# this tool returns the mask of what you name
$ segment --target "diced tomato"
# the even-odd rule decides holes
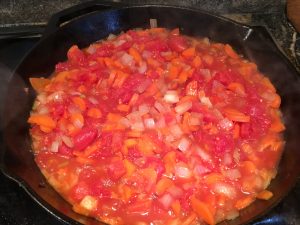
[[[74,138],[74,147],[75,149],[80,151],[83,150],[91,144],[96,138],[98,133],[96,129],[90,128],[85,128],[79,132]]]
[[[180,36],[171,36],[169,40],[169,45],[172,50],[177,52],[181,52],[189,47],[187,40],[184,37]]]

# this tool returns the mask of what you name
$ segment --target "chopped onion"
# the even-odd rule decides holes
[[[60,143],[57,139],[56,141],[53,141],[52,145],[51,143],[50,151],[53,152],[58,152],[58,150]]]
[[[72,104],[73,105],[69,105],[67,109],[70,114],[76,113],[80,113],[81,112],[79,108],[76,106]]]
[[[164,100],[169,103],[175,103],[179,102],[179,97],[177,91],[171,90],[169,91],[167,91],[164,96]]]
[[[210,108],[212,107],[212,104],[209,98],[205,96],[201,97],[200,98],[200,102],[204,105],[205,105]]]
[[[139,105],[138,109],[141,116],[145,115],[145,114],[149,113],[150,109],[150,107],[148,105],[144,104],[140,105]]]
[[[174,136],[170,134],[171,135],[167,135],[165,138],[165,142],[167,143],[171,143],[175,140]]]
[[[231,185],[221,182],[215,185],[213,189],[215,193],[222,194],[230,198],[234,198],[236,196],[236,192],[234,188]]]
[[[194,173],[199,175],[203,175],[208,173],[212,171],[211,170],[201,165],[196,165],[194,169]]]
[[[57,91],[53,93],[47,97],[47,101],[52,101],[52,100],[56,102],[61,102],[63,99],[63,92],[61,91]]]
[[[182,152],[186,152],[190,146],[191,144],[191,142],[188,138],[184,137],[182,138],[181,139],[178,144],[178,149],[182,151]]]
[[[144,131],[145,129],[144,125],[142,121],[138,121],[136,122],[131,125],[131,129],[133,130],[140,131]]]
[[[144,92],[151,84],[151,80],[150,79],[146,79],[138,86],[137,90],[140,94]]]
[[[170,130],[170,131],[174,137],[178,138],[182,136],[183,132],[179,125],[176,124],[176,125],[171,126],[169,130]]]
[[[232,211],[225,213],[227,214],[226,217],[227,220],[232,220],[238,217],[239,216],[239,212],[236,210],[232,210]]]
[[[95,105],[99,104],[99,101],[94,97],[89,97],[88,100],[89,101],[93,104]]]
[[[42,93],[37,96],[37,100],[42,104],[45,104],[47,100],[47,98],[45,94],[43,93]]]
[[[210,80],[212,76],[211,77],[211,73],[209,69],[199,69],[199,72],[204,76],[205,80]]]
[[[83,126],[84,125],[81,120],[76,119],[76,120],[73,121],[73,125],[77,128],[81,129]]]
[[[157,19],[150,19],[150,27],[153,28],[157,28]]]
[[[219,126],[223,129],[227,131],[231,130],[233,127],[233,122],[227,118],[222,119],[219,123]]]
[[[177,164],[175,167],[175,174],[177,177],[187,179],[191,177],[192,175],[192,173],[189,168],[186,167],[188,166],[181,164]]]
[[[72,139],[70,137],[63,135],[62,134],[61,138],[65,145],[71,148],[75,146],[74,145]]]
[[[129,128],[131,124],[129,120],[130,119],[128,119],[124,117],[120,119],[119,122],[124,126],[128,128],[128,126]]]
[[[225,171],[224,172],[225,176],[229,178],[231,180],[235,180],[240,178],[241,176],[241,174],[239,170],[237,169],[230,169]]]
[[[134,60],[132,56],[126,53],[125,53],[121,56],[120,60],[123,65],[132,66],[134,64]]]
[[[119,40],[121,39],[117,40],[114,42],[114,46],[117,47],[119,47],[120,46],[126,42],[127,41],[123,39]]]
[[[147,64],[145,62],[141,62],[139,67],[138,70],[139,73],[144,74],[147,70]]]
[[[145,59],[147,59],[151,57],[152,56],[151,52],[147,51],[143,51],[142,53],[142,57]]]
[[[163,106],[165,105],[161,105],[163,104],[157,101],[154,103],[154,107],[161,113],[164,113],[168,111],[166,107]]]
[[[48,106],[42,105],[39,107],[38,106],[37,113],[40,114],[48,114],[49,113],[49,109],[46,107]]]
[[[159,200],[159,202],[163,205],[166,210],[169,209],[169,208],[173,201],[173,197],[168,193],[164,194]]]
[[[111,33],[111,34],[108,35],[107,40],[112,40],[116,38],[116,35],[115,35]]]
[[[230,165],[232,162],[232,158],[230,154],[229,153],[225,153],[223,160],[224,165]]]
[[[96,48],[95,45],[91,44],[86,50],[86,52],[90,54],[94,54],[96,52]]]
[[[172,196],[176,198],[180,197],[183,193],[182,189],[174,185],[172,186],[168,189],[168,191]]]
[[[211,161],[211,158],[209,154],[204,151],[201,147],[197,146],[195,148],[196,153],[200,156],[202,160],[207,161]]]
[[[157,128],[164,128],[166,125],[164,117],[160,117],[156,124]]]
[[[151,129],[155,128],[155,122],[153,118],[146,118],[145,120],[144,118],[144,123],[146,128]]]
[[[189,110],[192,106],[192,102],[188,101],[183,103],[182,103],[178,105],[175,107],[175,111],[179,114],[182,114]]]

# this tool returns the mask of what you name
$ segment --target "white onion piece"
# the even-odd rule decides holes
[[[94,54],[96,51],[96,49],[95,44],[94,46],[93,44],[89,46],[86,50],[86,52],[90,54]]]
[[[131,129],[137,131],[144,131],[145,129],[144,125],[142,121],[138,121],[136,122],[131,125]]]
[[[159,201],[163,206],[165,209],[168,209],[172,203],[173,201],[173,197],[169,194],[167,193],[163,195],[159,200]]]
[[[157,19],[150,19],[150,27],[153,28],[157,28]]]
[[[45,94],[43,93],[42,93],[37,96],[37,100],[42,104],[45,104],[47,100],[47,98]]]
[[[194,169],[194,173],[199,175],[203,175],[208,173],[212,171],[211,170],[201,165],[196,165]]]
[[[58,150],[60,143],[57,139],[56,141],[53,141],[52,145],[51,143],[50,151],[53,152],[58,152]]]
[[[123,65],[133,66],[134,62],[134,60],[132,56],[126,53],[125,53],[121,56],[120,60]]]
[[[112,40],[116,38],[116,35],[112,34],[109,34],[107,38],[107,40]]]
[[[81,129],[83,126],[84,125],[81,120],[76,119],[76,120],[73,121],[73,125],[77,128]]]
[[[204,105],[210,108],[212,107],[212,104],[209,98],[204,96],[202,97],[200,97],[200,102]]]
[[[180,178],[187,179],[188,179],[192,176],[192,172],[190,170],[187,166],[181,164],[177,164],[175,167],[175,175]]]
[[[239,212],[237,210],[233,210],[231,211],[226,213],[226,219],[228,220],[232,220],[238,217],[239,216]]]
[[[220,120],[219,125],[221,128],[227,131],[231,130],[233,127],[233,122],[227,118],[223,118],[225,119]]]
[[[38,106],[37,113],[40,114],[48,114],[49,113],[49,109],[46,107],[48,106],[42,105],[39,107]]]
[[[65,145],[70,148],[74,147],[74,144],[71,138],[67,136],[63,135],[62,134],[61,138]]]
[[[202,116],[203,118],[202,114],[193,112],[190,114],[189,122],[188,120],[189,124],[189,125],[194,126],[196,126],[201,125],[202,121]]]
[[[145,120],[144,118],[144,123],[146,128],[150,129],[154,129],[155,127],[155,122],[153,118],[146,118]]]
[[[179,97],[177,91],[171,90],[170,90],[166,92],[164,96],[164,100],[169,103],[175,103],[179,102]]]
[[[181,196],[183,193],[182,189],[174,185],[175,186],[171,186],[168,190],[168,191],[172,196],[176,198]]]
[[[88,101],[95,105],[99,104],[99,101],[94,97],[90,97],[89,96]]]
[[[144,92],[149,86],[150,84],[151,86],[151,80],[147,79],[143,81],[137,88],[137,90],[140,94]]]
[[[231,169],[224,171],[225,176],[229,178],[231,180],[235,180],[241,178],[241,174],[239,170],[237,169]]]
[[[83,94],[80,92],[76,91],[72,91],[68,93],[71,95],[76,96],[80,96]]]
[[[170,134],[171,135],[167,135],[165,138],[165,142],[168,143],[172,143],[174,140],[175,142],[175,140],[174,136]]]
[[[139,105],[138,109],[141,116],[146,114],[149,113],[150,109],[150,106],[149,106],[145,104],[141,104],[143,105]]]
[[[81,112],[79,108],[77,106],[73,105],[69,105],[67,109],[70,114],[76,113],[80,113]]]
[[[187,101],[187,102],[182,103],[178,105],[175,107],[175,111],[179,114],[182,114],[188,111],[192,106],[192,102]]]
[[[211,159],[210,155],[201,148],[202,147],[196,146],[195,149],[196,154],[201,157],[202,160],[207,161],[211,161]]]
[[[154,104],[154,106],[160,113],[164,113],[167,112],[167,108],[165,106],[164,108],[164,104],[163,106],[160,102],[156,101]]]
[[[145,62],[141,62],[139,68],[138,66],[138,71],[139,73],[144,74],[147,70],[147,64]]]
[[[162,128],[166,127],[166,125],[164,117],[160,117],[156,124],[157,128]]]
[[[186,152],[189,148],[191,144],[191,142],[188,138],[184,137],[182,138],[181,139],[178,144],[178,149],[182,151],[182,152]]]
[[[63,92],[61,91],[57,91],[53,93],[47,97],[47,101],[51,101],[60,102],[63,100]]]
[[[169,129],[171,133],[174,137],[178,138],[182,136],[183,132],[179,125],[176,124],[176,125],[171,126],[170,129]]]
[[[204,76],[205,80],[210,80],[212,76],[211,77],[211,73],[209,69],[199,69],[199,72]]]
[[[118,47],[125,43],[127,41],[122,39],[121,40],[117,40],[114,42],[114,46],[117,47]]]
[[[231,185],[221,182],[216,184],[215,185],[213,189],[215,193],[222,194],[230,198],[234,198],[236,196],[236,192],[234,188]]]

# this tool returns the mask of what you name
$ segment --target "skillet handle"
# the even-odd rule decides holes
[[[48,36],[50,34],[54,32],[62,25],[69,22],[71,20],[86,14],[89,13],[99,11],[107,10],[126,6],[126,4],[118,2],[110,2],[98,0],[92,0],[94,1],[90,1],[79,4],[63,10],[51,16],[51,17],[43,33],[42,37]]]

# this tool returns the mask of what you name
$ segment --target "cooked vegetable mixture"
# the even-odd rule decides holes
[[[117,36],[109,34],[108,39],[91,44],[88,48],[81,50],[75,45],[70,48],[67,54],[69,60],[57,64],[52,78],[30,78],[31,84],[38,94],[28,121],[32,125],[30,130],[36,162],[48,181],[73,207],[76,212],[93,217],[110,224],[143,225],[170,225],[215,224],[223,220],[237,217],[240,210],[246,207],[258,198],[266,200],[272,197],[272,192],[266,190],[271,180],[276,174],[276,169],[284,144],[281,133],[285,128],[282,122],[279,108],[281,100],[270,80],[259,72],[255,64],[248,61],[236,53],[230,45],[210,42],[207,38],[199,39],[181,35],[178,29],[151,28],[144,30],[130,30]]]

